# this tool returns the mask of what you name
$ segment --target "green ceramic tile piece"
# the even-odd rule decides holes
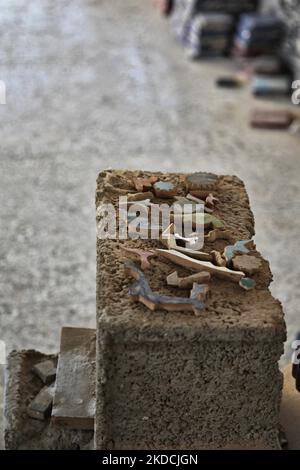
[[[242,288],[248,291],[254,289],[256,287],[256,283],[253,279],[245,277],[246,278],[242,278],[239,283]]]
[[[205,214],[205,219],[207,222],[208,223],[210,222],[213,227],[213,229],[220,229],[225,228],[225,225],[223,221],[214,216],[209,214]]]
[[[202,213],[194,213],[192,214],[187,214],[182,217],[184,223],[188,223],[188,222],[192,221],[193,225],[200,224],[198,225],[203,225],[207,228],[211,227],[214,229],[221,229],[225,228],[225,225],[223,221],[214,216],[210,214]]]
[[[187,213],[194,213],[199,211],[199,204],[196,203],[184,197],[176,197],[175,199],[174,206],[180,206],[182,210]]]
[[[246,254],[250,252],[250,249],[246,247],[252,241],[250,240],[246,240],[242,241],[237,241],[234,245],[230,245],[225,248],[224,253],[225,258],[227,262],[231,262],[231,261],[236,253],[239,253]]]

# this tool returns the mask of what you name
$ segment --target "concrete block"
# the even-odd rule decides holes
[[[280,449],[278,437],[279,411],[282,388],[282,376],[278,368],[278,361],[282,353],[286,333],[281,304],[270,295],[269,287],[272,277],[268,263],[253,249],[253,254],[261,259],[261,269],[253,276],[257,287],[247,293],[236,283],[213,277],[210,284],[211,294],[206,303],[206,309],[197,317],[191,312],[150,312],[146,307],[130,298],[127,289],[132,280],[126,277],[121,256],[126,240],[97,240],[97,374],[96,449],[178,449],[231,448],[241,443],[242,447],[253,447]],[[216,216],[224,221],[226,230],[230,231],[233,244],[241,240],[250,240],[254,233],[254,222],[244,185],[237,177],[220,177],[214,194],[220,201],[216,209]],[[175,266],[170,259],[157,258],[146,274],[153,291],[169,296],[178,294],[177,288],[166,284],[166,276],[176,269],[180,278],[193,274],[188,268]],[[184,196],[186,192],[184,174],[153,175],[172,181]],[[141,249],[152,249],[161,246],[157,240],[138,240],[135,247]],[[103,192],[104,171],[98,178],[98,194],[104,194],[105,200],[116,204],[117,198]],[[203,250],[216,250],[222,253],[229,241],[217,239]],[[136,172],[125,173],[131,181]],[[153,174],[146,172],[141,177],[149,178]],[[98,196],[96,204],[101,204],[102,198]]]

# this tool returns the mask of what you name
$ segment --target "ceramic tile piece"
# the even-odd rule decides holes
[[[174,233],[174,224],[172,224],[163,232],[161,240],[164,245],[170,250],[175,250],[181,253],[183,253],[195,259],[207,261],[212,261],[212,256],[208,253],[207,253],[192,249],[183,247],[178,245],[176,236]],[[179,239],[183,239],[180,236]],[[189,239],[190,241],[193,239]]]
[[[250,125],[254,128],[277,130],[285,129],[289,128],[292,123],[294,119],[294,115],[291,112],[283,110],[265,110],[261,109],[252,111],[250,119]]]
[[[179,277],[177,271],[175,271],[170,274],[170,275],[167,276],[167,284],[170,286],[178,287],[179,283]]]
[[[175,213],[171,220],[178,224],[181,220],[183,224],[188,224],[188,223],[192,224],[193,229],[198,225],[203,225],[207,229],[211,228],[214,229],[221,229],[225,228],[224,222],[211,214],[200,213],[194,214],[188,214],[178,215],[178,217]]]
[[[177,189],[173,183],[165,181],[159,181],[155,183],[153,187],[155,195],[158,198],[172,198],[177,195]]]
[[[121,196],[122,195],[126,196],[129,194],[131,194],[128,189],[125,189],[116,187],[109,183],[105,183],[104,186],[104,190],[108,192],[117,194]]]
[[[158,254],[171,261],[178,265],[197,272],[205,271],[209,272],[213,276],[215,276],[221,279],[230,281],[238,283],[246,275],[242,272],[234,271],[224,267],[219,267],[214,265],[210,262],[202,261],[194,259],[174,250],[167,250],[157,249]]]
[[[202,302],[208,301],[207,300],[210,295],[210,289],[208,285],[206,284],[202,284],[194,283],[193,286],[191,293],[191,298],[196,298]]]
[[[196,197],[191,194],[188,194],[186,197],[186,199],[190,200],[197,203],[198,204],[206,205],[205,204],[205,199],[203,200]]]
[[[140,249],[135,249],[123,246],[122,249],[126,252],[140,259],[141,264],[141,268],[142,270],[146,270],[151,268],[151,264],[149,260],[151,257],[155,257],[158,255],[153,251],[147,251]]]
[[[177,197],[177,196],[173,199],[175,199],[174,205],[178,205],[179,206],[183,209],[185,208],[187,212],[187,209],[190,213],[194,213],[199,211],[199,204],[195,203],[197,202],[192,201],[185,197]],[[187,208],[188,206],[188,210]]]
[[[167,277],[167,283],[168,285],[178,287],[184,289],[192,288],[194,283],[203,284],[208,284],[211,280],[211,276],[209,272],[207,272],[203,271],[183,278],[179,278],[178,274],[176,271],[172,273]]]
[[[274,77],[264,76],[255,76],[253,80],[252,87],[252,92],[254,96],[261,97],[267,97],[286,96],[290,93],[291,83],[289,77],[285,76],[276,76]]]
[[[153,186],[153,184],[157,182],[158,178],[153,176],[154,177],[146,178],[134,178],[133,181],[135,188],[138,192],[143,192],[151,190]]]
[[[211,242],[215,242],[217,240],[224,240],[231,241],[232,239],[231,231],[230,233],[228,230],[222,229],[215,229],[211,231],[206,235],[205,236],[205,241]]]
[[[204,208],[204,212],[208,214],[213,214],[213,209],[208,207],[209,206],[205,206]]]
[[[227,264],[225,259],[223,257],[221,253],[215,250],[214,250],[211,252],[212,258],[213,263],[217,266],[226,267]],[[238,270],[241,271],[242,271],[242,269]]]
[[[172,312],[173,311],[193,311],[196,315],[200,315],[201,311],[205,309],[204,303],[195,298],[186,298],[166,296],[153,293],[143,272],[136,267],[133,262],[125,262],[125,272],[136,280],[129,288],[129,294],[134,300],[142,303],[152,311],[158,310],[160,309]]]
[[[207,197],[205,203],[208,207],[213,208],[214,208],[214,207],[219,201],[219,199],[215,197],[214,197],[212,193],[210,193]]]
[[[262,264],[260,259],[256,257],[247,255],[242,255],[240,256],[236,256],[232,261],[234,269],[245,272],[245,274],[250,275],[250,276],[258,272]]]
[[[256,286],[256,281],[250,278],[245,277],[240,280],[239,284],[243,289],[248,291],[253,290]]]
[[[235,255],[240,254],[247,254],[252,250],[254,249],[254,242],[251,240],[247,240],[243,241],[239,241],[237,242],[233,245],[228,245],[225,249],[223,255],[225,258],[227,263],[231,263],[232,260]]]
[[[146,199],[152,200],[153,198],[154,197],[152,192],[142,192],[140,193],[136,193],[130,194],[132,193],[127,194],[127,198],[128,202],[142,201]]]
[[[54,384],[49,386],[45,386],[32,401],[27,408],[27,412],[30,417],[39,420],[43,421],[50,416],[53,401],[54,391]]]
[[[199,205],[203,206],[204,210],[204,212],[211,214],[213,213],[213,209],[210,208],[204,201],[193,196],[189,194],[187,197],[179,197],[175,198],[179,203],[182,207],[187,204],[192,204],[192,213],[199,212]]]
[[[32,368],[32,372],[39,377],[45,385],[52,383],[55,379],[56,375],[56,364],[51,360],[47,360],[37,364]]]

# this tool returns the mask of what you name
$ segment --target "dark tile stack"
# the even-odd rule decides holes
[[[241,16],[235,37],[234,44],[234,51],[239,55],[249,57],[263,54],[268,55],[277,54],[283,42],[285,31],[285,27],[283,21],[275,15],[262,14],[246,14]]]
[[[171,22],[174,30],[179,39],[185,43],[190,29],[191,23],[198,14],[209,13],[219,13],[234,15],[235,17],[243,13],[247,13],[256,11],[259,4],[259,0],[174,0]]]
[[[300,0],[274,0],[274,8],[276,12],[283,20],[286,26],[286,35],[282,51],[282,56],[286,63],[292,67],[294,73],[295,79],[300,79]],[[265,7],[268,7],[268,2],[265,2]]]
[[[195,4],[195,8],[197,12],[221,12],[234,15],[239,15],[243,13],[248,13],[256,11],[259,5],[260,1],[258,0],[196,0]]]
[[[212,57],[225,55],[229,49],[234,23],[233,15],[218,13],[208,13],[206,14],[198,14],[192,19],[186,41],[187,53],[190,58],[194,59],[207,56]]]

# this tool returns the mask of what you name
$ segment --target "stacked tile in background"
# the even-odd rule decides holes
[[[253,77],[252,84],[252,92],[254,96],[261,97],[269,97],[288,96],[291,91],[291,86],[290,77],[286,75],[268,76],[270,75],[257,75]]]
[[[195,59],[202,57],[212,57],[225,55],[228,52],[231,40],[232,33],[234,26],[234,19],[232,15],[219,13],[207,13],[205,14],[197,14],[191,21],[188,33],[187,32],[186,43],[187,53],[190,58]]]
[[[248,13],[255,12],[259,6],[260,0],[195,0],[195,12],[220,12],[235,15],[239,15],[243,13]]]
[[[276,11],[280,16],[283,20],[286,26],[286,35],[283,47],[282,56],[284,60],[293,70],[295,79],[300,79],[300,1],[295,2],[294,0],[282,0],[277,2],[277,6]]]
[[[203,56],[218,56],[222,55],[226,52],[231,41],[234,30],[234,23],[239,14],[256,11],[259,1],[257,0],[174,0],[171,20],[171,24],[174,31],[179,40],[188,48],[188,55],[193,58]]]
[[[194,16],[195,9],[194,8],[195,4],[195,0],[175,0],[173,7],[173,11],[171,17],[171,26],[177,37],[184,45],[188,35],[190,24]]]
[[[285,26],[281,19],[273,15],[246,14],[241,16],[235,37],[234,44],[234,52],[238,55],[248,57],[265,54],[268,55],[277,54],[278,50],[281,46],[284,38],[285,30]]]

